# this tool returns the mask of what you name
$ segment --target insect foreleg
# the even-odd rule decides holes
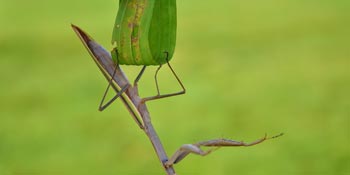
[[[105,109],[111,104],[126,91],[129,86],[129,84],[125,85],[120,91],[116,88],[113,86],[112,86],[113,88],[117,93],[114,97],[105,104],[103,106],[103,103],[108,92],[111,85],[112,85],[113,81],[113,77],[115,76],[116,70],[118,66],[117,64],[114,70],[113,74],[110,79],[109,82],[109,83],[105,91],[102,99],[99,106],[99,111],[103,111]]]

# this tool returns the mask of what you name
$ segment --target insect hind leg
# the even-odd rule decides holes
[[[157,69],[154,77],[155,79],[156,86],[157,92],[158,97],[160,94],[160,92],[158,82],[157,76],[160,69],[161,69],[162,65],[160,65]]]
[[[157,76],[159,71],[162,66],[162,65],[159,66],[155,74],[155,79],[157,91],[157,95],[149,97],[143,98],[142,101],[143,102],[159,99],[169,97],[185,94],[186,90],[183,84],[171,66],[168,60],[168,57],[169,53],[167,52],[163,52],[166,54],[166,58],[167,64],[171,71],[174,76],[178,82],[182,89],[181,91],[173,93],[165,94],[160,94],[158,83]]]
[[[143,66],[143,67],[134,81],[134,86],[138,86],[137,85],[143,74],[146,68],[146,66]]]

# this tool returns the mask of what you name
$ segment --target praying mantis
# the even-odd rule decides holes
[[[203,141],[192,144],[184,144],[169,158],[168,158],[157,134],[153,127],[147,107],[145,102],[152,100],[184,94],[186,91],[182,83],[169,63],[174,53],[176,40],[176,0],[119,0],[120,5],[113,32],[112,43],[117,45],[109,52],[96,42],[80,28],[74,25],[72,27],[92,57],[94,61],[109,83],[99,106],[99,110],[103,111],[118,98],[120,98],[137,124],[146,134],[149,138],[163,167],[168,175],[176,175],[173,165],[178,163],[191,153],[204,156],[221,147],[246,146],[251,146],[262,143],[266,140],[276,138],[284,133],[271,137],[266,136],[250,143],[246,143],[242,141],[236,141],[228,139],[215,139]],[[138,88],[137,84],[145,70],[147,66],[158,65],[155,75],[155,80],[157,88],[157,95],[150,97],[140,98],[138,94]],[[166,63],[182,88],[182,91],[168,94],[160,94],[157,79],[158,70]],[[140,72],[134,81],[132,85],[127,78],[121,69],[119,65],[139,65],[143,66]],[[117,94],[105,104],[103,104],[107,93],[111,86]],[[209,150],[204,150],[200,147],[209,147]]]
[[[246,143],[242,141],[238,141],[226,139],[215,139],[203,141],[192,144],[184,144],[169,158],[168,158],[157,134],[152,125],[149,113],[145,103],[141,103],[141,99],[138,95],[138,91],[137,86],[132,86],[126,76],[118,65],[116,67],[109,52],[101,46],[82,30],[73,24],[72,27],[92,57],[94,61],[107,80],[110,81],[110,84],[117,93],[124,104],[139,127],[143,130],[149,138],[152,144],[163,167],[168,175],[175,175],[175,171],[173,165],[178,163],[191,153],[203,156],[205,156],[221,147],[251,146],[259,144],[269,139],[273,139],[283,135],[283,133],[272,137],[267,137],[266,135],[262,138],[250,143]],[[126,86],[128,87],[125,93],[120,93],[122,88]],[[212,149],[206,150],[200,149],[203,147],[209,147]]]

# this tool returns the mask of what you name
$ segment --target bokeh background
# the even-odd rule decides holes
[[[186,95],[155,101],[148,103],[154,124],[168,153],[172,154],[180,145],[208,139],[224,137],[239,140],[252,141],[266,134],[272,135],[284,132],[284,136],[253,147],[223,148],[206,157],[190,156],[175,166],[178,174],[224,175],[233,174],[262,175],[266,174],[309,175],[341,175],[350,174],[350,1],[346,0],[220,0],[214,1],[184,0],[178,2],[178,32],[176,53],[171,63],[187,88]],[[60,174],[64,175],[83,174],[93,175],[108,174],[164,174],[151,145],[145,135],[136,125],[119,100],[104,112],[98,112],[97,108],[107,84],[102,75],[70,27],[71,23],[77,24],[108,49],[112,48],[110,40],[117,9],[117,0],[96,1],[70,0],[52,1],[36,0],[30,1],[0,0],[0,175],[41,175]],[[148,69],[140,83],[142,96],[152,95],[156,93],[153,78],[155,67]],[[160,86],[163,93],[180,89],[166,67],[160,73]],[[134,79],[141,67],[123,66],[130,79]]]

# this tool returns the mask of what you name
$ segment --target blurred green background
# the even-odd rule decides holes
[[[215,1],[183,0],[178,2],[178,32],[176,52],[171,63],[188,90],[186,95],[155,101],[148,104],[154,124],[168,153],[172,154],[180,145],[208,139],[224,137],[239,140],[251,141],[261,137],[267,132],[270,136],[284,131],[285,136],[253,147],[223,148],[206,157],[190,156],[174,167],[179,175],[191,174],[212,175],[242,174],[253,175],[275,174],[306,175],[341,175],[350,174],[350,0],[250,0],[221,0]],[[117,0],[97,1],[68,0],[54,1],[35,0],[31,1],[0,0],[0,175],[24,174],[39,175],[60,174],[64,175],[83,174],[95,175],[104,174],[165,174],[145,134],[137,127],[120,101],[101,113],[97,109],[107,83],[69,25],[73,23],[81,27],[108,49],[112,48],[110,43],[112,30],[117,9]],[[160,86],[163,92],[175,91],[179,89],[168,68],[162,68],[160,75]],[[156,93],[153,77],[155,68],[151,67],[140,82],[142,96],[152,95]],[[141,67],[123,66],[130,79],[134,79]]]

